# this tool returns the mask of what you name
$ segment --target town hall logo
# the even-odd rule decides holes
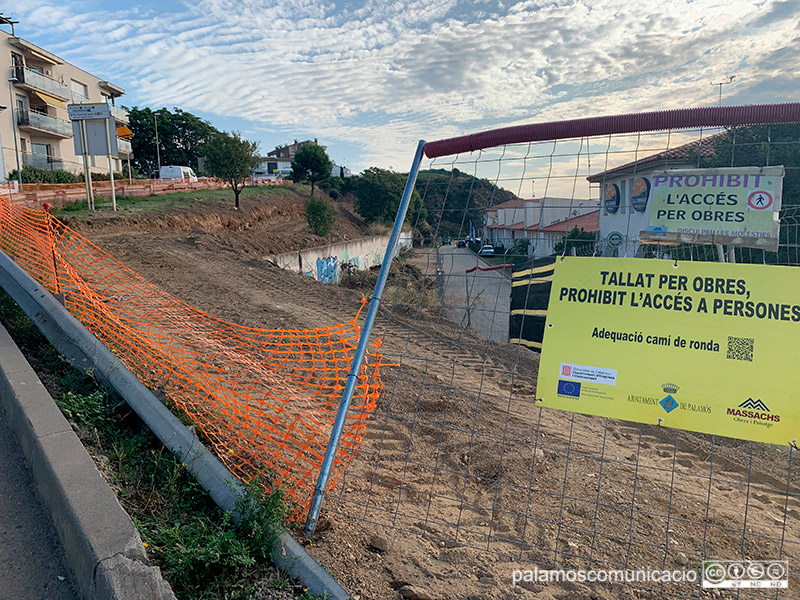
[[[676,394],[679,389],[680,389],[678,385],[671,383],[665,383],[661,386],[663,391],[667,393],[667,396],[662,399],[659,403],[666,412],[670,413],[680,406],[671,394]]]

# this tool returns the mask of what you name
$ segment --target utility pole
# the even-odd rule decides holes
[[[710,82],[710,86],[719,86],[719,106],[721,106],[722,94],[722,86],[732,83],[732,82],[736,75],[732,75],[728,77],[727,81],[717,82],[718,83]]]
[[[157,116],[154,111],[153,117],[154,115],[155,134],[156,150],[157,154],[158,172],[158,176],[160,179],[160,167],[161,169],[160,157],[159,142],[157,124]]]

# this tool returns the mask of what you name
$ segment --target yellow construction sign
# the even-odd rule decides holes
[[[800,369],[796,368],[800,352],[800,268],[793,267],[638,259],[565,257],[556,261],[539,370],[537,397],[545,407],[769,443],[796,446],[800,431]]]

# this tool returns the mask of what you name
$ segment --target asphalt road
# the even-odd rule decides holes
[[[77,600],[70,575],[61,558],[62,550],[52,525],[41,504],[32,482],[27,463],[13,433],[10,429],[4,410],[0,406],[0,600]]]
[[[485,267],[490,266],[467,248],[457,248],[454,243],[452,246],[443,246],[438,249],[438,259],[443,273],[440,277],[447,317],[452,320],[470,326],[484,338],[503,343],[508,343],[511,286],[511,279],[500,271],[484,271],[476,270],[468,274],[465,270],[478,266]]]

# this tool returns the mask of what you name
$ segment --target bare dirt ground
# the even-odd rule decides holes
[[[795,576],[800,554],[800,508],[797,454],[777,448],[659,428],[540,409],[534,401],[538,356],[520,347],[490,343],[439,316],[435,307],[419,308],[395,287],[388,295],[376,329],[382,336],[385,361],[399,366],[384,368],[385,387],[357,456],[336,488],[329,493],[319,532],[308,545],[310,552],[361,600],[406,597],[473,600],[510,598],[569,599],[663,598],[672,596],[705,597],[698,585],[643,583],[633,586],[576,583],[511,585],[512,570],[555,565],[565,568],[697,568],[704,557],[790,560],[795,591],[800,583]],[[328,240],[315,239],[306,227],[302,203],[295,197],[269,202],[245,197],[241,211],[210,207],[173,213],[139,214],[73,223],[82,234],[171,294],[211,314],[247,326],[266,328],[315,328],[349,320],[361,305],[361,291],[323,284],[277,268],[263,260],[266,255],[360,235],[359,220],[340,211],[339,228]],[[791,589],[776,596],[792,599]]]

